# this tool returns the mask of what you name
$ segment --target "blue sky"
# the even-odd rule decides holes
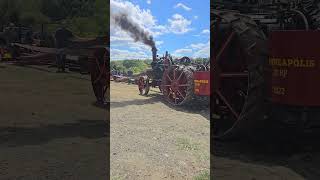
[[[111,0],[111,33],[110,37],[111,43],[111,60],[128,59],[151,59],[151,51],[149,47],[139,42],[134,42],[131,37],[112,22],[112,15],[121,12],[127,13],[133,22],[134,22],[150,34],[154,36],[158,50],[158,54],[161,55],[167,51],[175,57],[187,56],[192,57],[209,57],[210,51],[210,35],[209,31],[210,27],[210,0],[133,0],[129,1],[121,0]]]

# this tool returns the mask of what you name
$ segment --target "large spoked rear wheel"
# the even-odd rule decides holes
[[[168,69],[164,72],[162,80],[161,89],[166,101],[173,105],[179,106],[180,105],[185,105],[187,104],[193,99],[194,95],[194,87],[193,74],[192,70],[187,67],[188,66],[180,65],[173,65]]]
[[[216,11],[214,13],[213,30],[215,42],[213,49],[214,56],[212,60],[213,69],[213,97],[211,101],[212,116],[214,121],[214,138],[224,140],[245,137],[254,137],[263,124],[264,108],[264,84],[263,71],[264,63],[267,62],[266,49],[266,41],[263,33],[251,19],[245,16],[235,13],[230,12]]]
[[[108,51],[105,49],[98,49],[95,54],[95,58],[90,59],[89,64],[90,68],[91,80],[94,93],[96,97],[98,105],[99,104],[105,104],[107,103],[106,98],[106,93],[108,88],[108,84],[107,61]]]

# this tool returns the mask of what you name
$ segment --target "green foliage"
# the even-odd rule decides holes
[[[196,58],[192,60],[196,63],[203,64],[208,61],[210,60],[207,58]]]
[[[47,30],[51,32],[60,27],[62,23],[66,24],[67,28],[71,29],[76,35],[83,37],[94,37],[102,35],[107,35],[109,31],[109,5],[108,1],[102,0],[28,0],[27,2],[23,0],[0,0],[0,24],[3,26],[9,23],[13,23],[17,25],[30,26],[38,28],[42,26],[39,24],[45,24]]]
[[[49,21],[48,17],[44,16],[42,13],[26,12],[22,12],[21,15],[20,19],[19,17],[20,23],[20,24],[28,26],[26,25],[35,25],[48,23]]]
[[[109,1],[105,0],[96,0],[95,3],[95,10],[96,10],[94,15],[97,26],[97,31],[98,29],[99,34],[108,34],[109,30],[110,18],[109,19],[110,10],[109,5]]]
[[[138,74],[145,71],[147,68],[151,68],[150,67],[149,61],[151,64],[151,60],[121,60],[117,61],[111,61],[110,66],[110,68],[119,71],[124,71],[126,72],[130,70],[133,71],[134,74]]]
[[[73,18],[74,17],[86,17],[93,16],[93,15],[95,11],[95,1],[93,0],[67,0],[69,1],[63,0],[40,0],[42,1],[42,5],[41,12],[45,14],[47,16],[52,20],[57,21],[65,19],[67,17]]]

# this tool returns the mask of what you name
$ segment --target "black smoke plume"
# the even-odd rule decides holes
[[[127,14],[122,13],[114,16],[115,23],[123,30],[129,33],[132,38],[136,41],[139,41],[151,47],[152,48],[156,49],[154,39],[153,41],[153,37],[146,32],[137,24],[133,22],[129,19]]]

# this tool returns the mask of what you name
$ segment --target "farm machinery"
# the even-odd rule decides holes
[[[150,87],[158,87],[163,94],[167,102],[173,105],[179,106],[188,104],[197,101],[204,101],[209,99],[210,89],[210,66],[209,61],[205,63],[198,63],[192,62],[190,58],[186,57],[183,57],[179,59],[173,60],[172,56],[168,52],[162,57],[158,59],[157,53],[157,49],[152,47],[153,60],[151,64],[152,69],[147,70],[144,75],[140,76],[138,80],[138,87],[141,95],[146,95],[149,93]]]
[[[30,30],[23,34],[20,27],[18,28],[12,27],[0,34],[0,42],[2,42],[2,49],[7,50],[10,54],[10,63],[21,65],[55,65],[56,61],[57,55],[71,56],[76,57],[74,61],[80,68],[80,72],[84,69],[90,73],[93,90],[98,103],[102,104],[106,103],[105,97],[108,86],[108,79],[109,81],[108,72],[109,62],[108,58],[110,54],[109,53],[107,37],[100,37],[89,39],[80,38],[73,35],[73,33],[67,29],[60,30],[60,34],[62,34],[64,38],[57,39],[57,31],[54,35],[50,35],[43,33],[34,33]],[[56,44],[64,44],[64,47],[57,47]],[[10,34],[13,36],[6,36],[6,34]]]
[[[0,33],[0,60],[3,61],[12,59],[12,55],[14,55],[14,51],[13,50],[11,45],[10,47],[10,44],[16,42],[27,43],[31,43],[31,39],[32,29],[28,27],[14,26],[16,25],[11,24],[10,25],[4,28]]]
[[[319,114],[320,98],[319,94],[320,90],[320,66],[319,62],[320,54],[318,47],[320,39],[320,9],[318,0],[267,0],[254,1],[236,0],[217,0],[211,6],[211,30],[213,41],[211,50],[212,82],[211,110],[214,129],[213,137],[220,140],[225,140],[237,138],[251,138],[264,133],[270,135],[270,131],[279,132],[283,135],[287,134],[293,138],[293,134],[297,135],[313,134],[320,127]]]

